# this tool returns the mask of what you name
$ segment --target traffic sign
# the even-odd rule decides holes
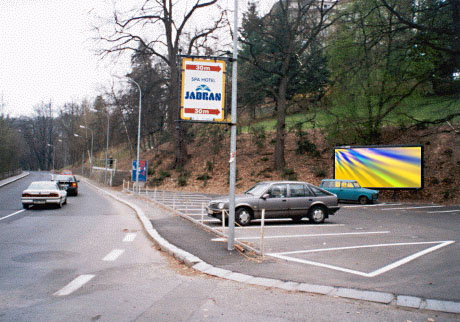
[[[184,58],[182,62],[182,76],[181,99],[181,119],[184,120],[219,122],[224,120],[225,94],[225,80],[226,62],[222,60]]]
[[[140,169],[139,174],[139,182],[146,182],[147,180],[147,161],[145,160],[139,160],[140,167],[139,168]],[[138,168],[137,166],[137,160],[132,160],[132,181],[135,182],[136,182],[136,176],[137,176],[136,172]]]

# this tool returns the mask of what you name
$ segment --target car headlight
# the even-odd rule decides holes
[[[223,209],[224,207],[224,202],[220,202],[218,205],[219,210],[220,209]]]

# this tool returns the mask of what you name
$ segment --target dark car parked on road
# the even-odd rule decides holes
[[[318,224],[323,222],[329,215],[333,215],[339,209],[337,196],[331,193],[306,182],[286,181],[276,181],[274,182],[262,182],[258,183],[245,192],[244,196],[237,196],[235,199],[235,221],[242,226],[248,225],[252,220],[261,218],[262,209],[265,209],[265,218],[292,218],[295,222],[299,222],[303,217],[308,217],[311,222]],[[228,213],[229,207],[229,199],[222,199],[220,200],[213,200],[208,204],[207,209],[208,215],[222,220],[222,214],[224,211]]]
[[[77,180],[75,176],[71,175],[55,175],[52,180],[58,182],[59,186],[65,189],[66,190],[68,195],[78,196],[78,184],[79,180]]]

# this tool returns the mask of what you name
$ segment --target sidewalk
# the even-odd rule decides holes
[[[267,287],[274,287],[290,291],[303,292],[368,301],[414,309],[421,309],[460,314],[460,302],[424,298],[376,291],[317,284],[314,278],[314,284],[304,279],[305,274],[299,274],[297,268],[272,258],[267,258],[263,261],[256,257],[249,256],[236,250],[228,251],[224,243],[210,241],[216,236],[165,208],[144,197],[99,187],[98,188],[104,191],[116,199],[126,204],[135,210],[145,229],[150,236],[161,249],[198,271],[210,275],[243,283]]]
[[[2,187],[6,185],[16,181],[24,177],[29,175],[29,172],[22,172],[21,174],[16,176],[12,177],[2,180],[0,180],[0,187]]]

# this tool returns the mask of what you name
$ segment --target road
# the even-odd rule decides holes
[[[89,185],[81,182],[79,196],[69,198],[67,205],[60,209],[44,208],[21,211],[20,192],[32,181],[49,179],[49,173],[33,172],[27,177],[0,188],[0,321],[272,321],[428,321],[458,321],[458,315],[414,310],[404,310],[391,306],[250,286],[199,274],[158,251],[144,233],[132,210],[111,199]]]

